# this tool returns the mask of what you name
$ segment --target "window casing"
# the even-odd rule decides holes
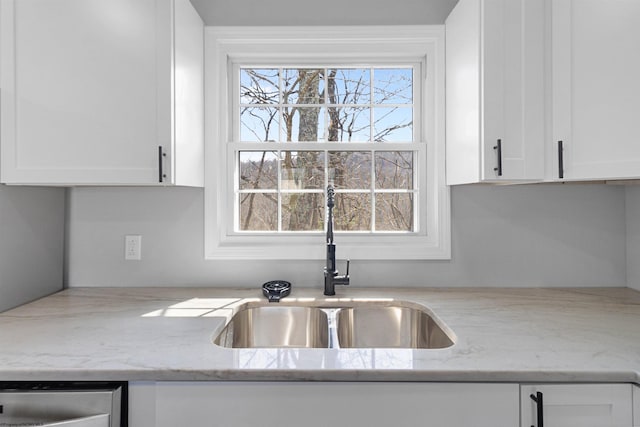
[[[205,250],[207,259],[324,259],[324,190],[332,175],[332,157],[358,157],[372,171],[369,186],[337,186],[338,194],[367,206],[370,217],[365,226],[345,222],[343,228],[337,219],[336,243],[339,257],[357,259],[450,259],[449,192],[444,183],[444,123],[443,30],[439,27],[290,28],[206,28],[206,127]],[[346,142],[330,136],[327,98],[319,107],[315,101],[305,107],[319,109],[317,139],[283,137],[283,125],[254,139],[246,129],[242,114],[252,108],[257,118],[265,111],[278,111],[277,116],[282,120],[282,111],[290,106],[284,99],[271,96],[267,101],[243,98],[240,91],[244,74],[256,70],[283,77],[288,70],[322,70],[326,78],[332,70],[364,70],[374,76],[377,70],[390,69],[411,70],[413,78],[411,100],[388,104],[397,109],[411,108],[412,122],[411,131],[389,141],[374,140],[377,111],[389,106],[376,104],[373,86],[367,102],[355,102],[357,108],[369,109],[368,136],[356,135],[357,142]],[[283,218],[290,214],[285,201],[294,195],[301,198],[313,196],[321,222],[314,221],[309,229],[285,226]],[[410,185],[405,188],[377,184],[376,165],[388,160],[389,156],[405,161],[411,159]],[[270,158],[274,184],[269,187],[246,185],[245,168],[265,154]],[[297,172],[288,168],[294,160],[316,159],[322,176],[309,186],[290,179]],[[247,226],[247,199],[256,207],[259,197],[276,207],[266,224]],[[380,209],[390,196],[410,204],[398,225],[389,225]],[[343,108],[354,108],[353,103],[333,102]],[[272,90],[283,94],[282,87]]]

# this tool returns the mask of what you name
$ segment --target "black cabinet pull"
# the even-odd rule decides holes
[[[166,178],[166,174],[163,173],[163,159],[166,155],[163,151],[162,146],[158,146],[158,162],[159,178],[159,182],[162,183],[164,178]]]
[[[558,141],[558,166],[559,178],[562,179],[564,178],[564,174],[563,153],[563,141]]]
[[[543,395],[541,392],[537,392],[535,395],[531,393],[530,398],[536,403],[537,415],[537,426],[533,426],[533,425],[530,427],[543,427]]]
[[[497,139],[497,144],[493,147],[495,151],[496,149],[497,151],[497,167],[494,168],[494,171],[496,171],[498,176],[502,176],[502,146],[501,139]]]

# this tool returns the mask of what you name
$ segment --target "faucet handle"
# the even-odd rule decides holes
[[[350,260],[351,259],[348,259],[346,265],[346,272],[345,276],[347,276],[348,278],[349,274]]]

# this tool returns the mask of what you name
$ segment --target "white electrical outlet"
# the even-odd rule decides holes
[[[125,260],[141,260],[141,243],[142,235],[125,235]]]

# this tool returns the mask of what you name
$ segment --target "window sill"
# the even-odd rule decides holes
[[[206,259],[248,260],[323,260],[326,255],[326,241],[323,235],[298,237],[265,237],[227,236],[212,243],[207,250]],[[343,236],[335,235],[337,259],[368,260],[444,260],[451,259],[451,250],[447,239],[438,242],[425,236]]]

